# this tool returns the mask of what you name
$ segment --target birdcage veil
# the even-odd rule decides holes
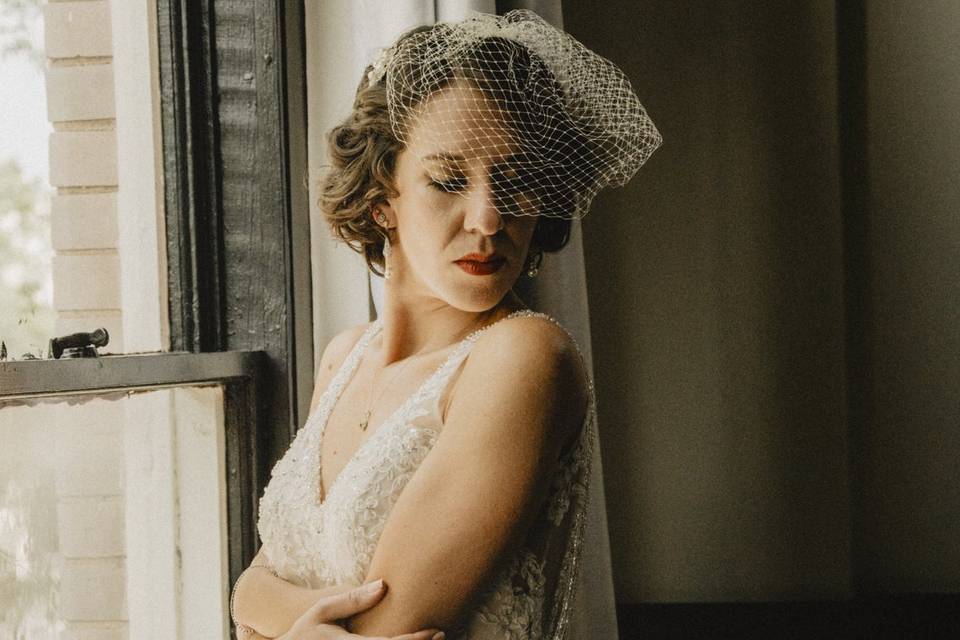
[[[368,84],[384,83],[391,125],[397,140],[421,162],[440,198],[468,197],[480,188],[487,190],[494,205],[502,214],[578,218],[586,214],[596,193],[604,187],[625,185],[663,140],[623,72],[610,61],[594,53],[529,10],[513,10],[501,16],[477,13],[462,22],[444,23],[409,33],[378,54],[367,75]]]

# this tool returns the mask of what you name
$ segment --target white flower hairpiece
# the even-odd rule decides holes
[[[394,46],[389,46],[380,49],[378,54],[372,65],[372,69],[368,72],[367,77],[369,86],[373,86],[382,79],[386,72],[386,69],[393,55],[395,48]]]

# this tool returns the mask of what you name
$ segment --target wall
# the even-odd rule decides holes
[[[959,592],[960,584],[960,472],[960,288],[960,72],[960,4],[946,0],[925,3],[873,2],[867,5],[866,117],[869,136],[865,157],[868,215],[863,234],[862,254],[868,275],[862,294],[863,359],[860,364],[864,422],[854,429],[858,465],[856,479],[864,488],[856,503],[855,552],[857,578],[864,590],[887,592]]]
[[[618,602],[765,600],[845,597],[849,591],[849,557],[842,230],[839,173],[835,20],[833,3],[680,3],[652,0],[642,2],[564,3],[566,30],[624,68],[665,141],[628,187],[602,193],[583,222],[596,377],[616,591]]]
[[[627,188],[602,194],[583,223],[589,281],[593,336],[617,597],[620,603],[838,598],[875,593],[956,593],[960,588],[960,477],[955,466],[960,448],[960,184],[960,111],[960,10],[955,3],[864,3],[834,7],[836,3],[718,3],[699,7],[653,0],[640,3],[564,3],[566,28],[592,48],[623,66],[666,141]],[[839,69],[850,71],[839,94]],[[841,157],[841,133],[852,142]],[[840,113],[854,117],[841,132]]]

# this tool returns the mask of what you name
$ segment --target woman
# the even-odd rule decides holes
[[[523,272],[535,277],[543,251],[559,251],[568,241],[571,219],[583,215],[600,187],[626,182],[660,143],[659,135],[620,70],[530,12],[518,10],[499,17],[480,14],[462,22],[415,29],[383,53],[361,80],[351,116],[329,134],[332,168],[323,185],[322,207],[334,231],[386,277],[383,310],[376,321],[346,331],[332,339],[322,357],[310,417],[274,470],[260,504],[259,529],[264,545],[234,590],[234,619],[265,637],[338,637],[336,633],[403,637],[415,631],[425,638],[441,629],[450,638],[558,638],[565,637],[583,527],[595,405],[591,380],[573,338],[551,317],[528,310],[512,288]],[[385,597],[370,609],[353,611],[336,627],[306,611],[325,598],[378,577],[388,585]]]

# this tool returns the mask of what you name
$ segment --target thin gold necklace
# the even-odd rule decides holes
[[[369,425],[369,421],[371,416],[374,403],[380,398],[388,385],[383,385],[377,397],[371,400],[365,413],[363,418],[360,423],[360,427],[361,431],[365,431]],[[408,356],[407,361],[391,379],[391,382],[398,377],[401,372],[407,368],[415,355],[414,353],[414,356]],[[375,385],[374,383],[376,378],[372,376],[371,383],[371,389],[368,395],[372,396]]]
[[[373,404],[381,397],[388,385],[383,385],[377,397],[371,400],[365,413],[363,418],[360,422],[360,427],[361,431],[366,431],[372,412]],[[398,377],[401,372],[408,366],[414,357],[424,352],[422,351],[407,357],[407,361],[403,367],[391,378],[391,382]],[[372,396],[375,385],[375,378],[372,377],[370,395]],[[486,328],[486,326],[469,333],[471,335]],[[460,342],[464,341],[461,338]]]

